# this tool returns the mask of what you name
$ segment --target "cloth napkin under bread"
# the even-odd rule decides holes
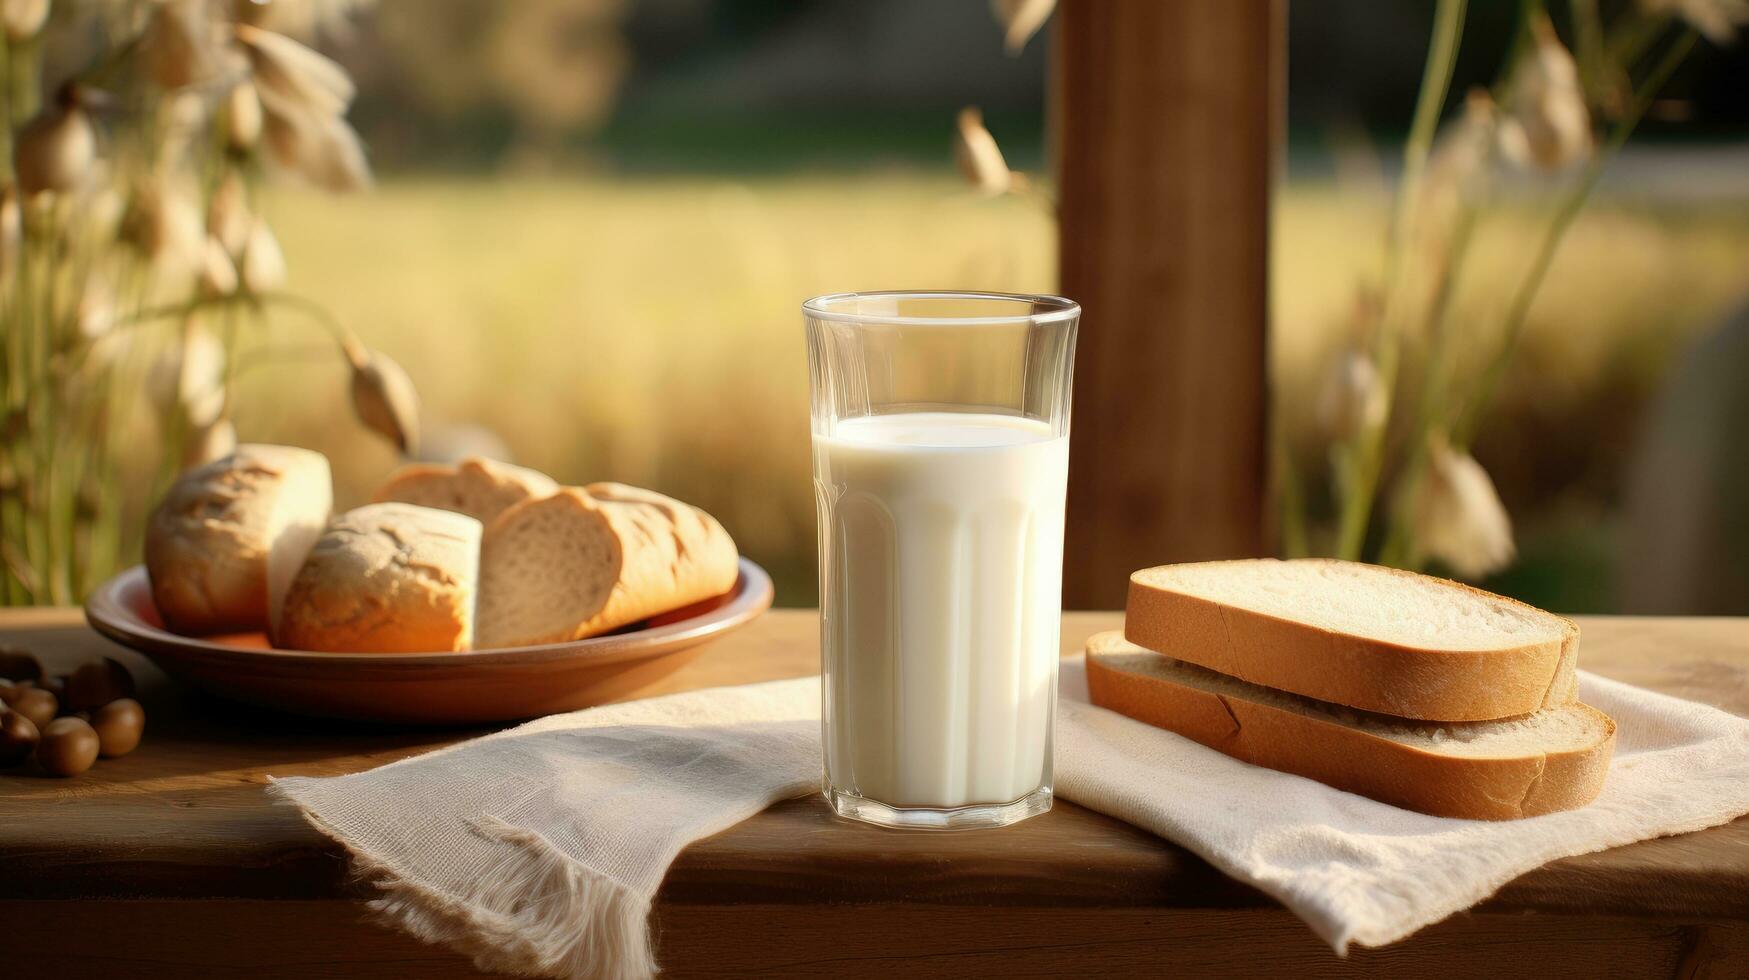
[[[466,952],[484,969],[557,976],[645,977],[657,969],[645,925],[653,897],[669,864],[687,844],[731,826],[777,800],[819,791],[819,680],[809,678],[693,692],[552,716],[507,731],[351,776],[277,779],[269,790],[298,806],[313,824],[348,848],[360,870],[382,888],[375,910],[415,936]],[[1500,823],[1434,817],[1402,810],[1301,778],[1242,763],[1202,745],[1087,703],[1084,664],[1065,659],[1055,739],[1057,795],[1170,839],[1281,901],[1341,954],[1351,944],[1386,945],[1484,899],[1519,874],[1554,859],[1720,824],[1749,812],[1749,719],[1581,672],[1579,697],[1617,719],[1620,740],[1602,795],[1583,809]]]

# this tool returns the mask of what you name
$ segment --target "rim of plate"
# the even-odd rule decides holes
[[[108,579],[92,592],[83,609],[88,623],[99,633],[128,647],[141,642],[157,649],[171,648],[262,663],[372,666],[379,668],[538,663],[549,660],[569,660],[588,653],[621,654],[631,658],[643,653],[655,655],[675,643],[697,639],[740,626],[766,611],[773,604],[774,588],[768,572],[743,556],[738,559],[739,575],[725,602],[718,607],[681,620],[635,630],[563,642],[472,651],[405,653],[322,652],[236,646],[200,637],[179,635],[147,622],[132,611],[121,597],[129,589],[149,588],[144,565],[133,566]]]

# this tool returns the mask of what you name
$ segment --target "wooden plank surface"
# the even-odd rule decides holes
[[[1059,289],[1084,307],[1077,352],[1066,549],[1065,605],[1089,609],[1122,605],[1129,571],[1163,563],[1264,554],[1264,513],[1269,200],[1278,153],[1285,60],[1283,5],[1275,0],[1065,0],[1056,13],[1051,119],[1059,209]]]
[[[1680,977],[1737,980],[1749,975],[1749,933],[1729,925],[1610,918],[1460,915],[1428,928],[1408,942],[1337,958],[1292,915],[1277,909],[1181,910],[1007,908],[996,910],[869,905],[780,906],[750,904],[658,907],[658,959],[665,977],[967,978],[980,976],[1366,978],[1422,980]],[[124,900],[32,904],[0,900],[0,918],[10,929],[0,976],[65,980],[150,976],[306,980],[315,976],[383,979],[480,977],[465,958],[369,923],[359,904],[332,901],[188,900]],[[190,942],[191,923],[202,927],[198,940]]]
[[[70,781],[11,770],[0,773],[0,868],[0,899],[120,897],[310,899],[353,894],[341,853],[286,808],[268,804],[260,790],[268,775],[335,774],[366,768],[475,734],[474,730],[381,730],[277,716],[214,701],[172,684],[140,657],[109,644],[79,625],[76,613],[0,613],[0,640],[28,645],[58,670],[105,652],[125,659],[141,679],[149,729],[140,749]],[[1175,845],[1064,801],[1050,814],[997,833],[955,835],[885,831],[833,818],[816,797],[788,802],[687,850],[672,869],[662,900],[687,904],[918,901],[944,905],[1255,908],[1273,904]],[[1724,827],[1556,862],[1507,886],[1489,905],[1496,910],[1576,914],[1749,917],[1749,820]],[[1749,715],[1749,621],[1584,618],[1584,664],[1588,669]],[[649,693],[810,674],[817,670],[817,616],[784,609],[725,639]],[[1118,625],[1116,613],[1066,614],[1063,649],[1072,652],[1089,633]]]
[[[1397,945],[1339,960],[1269,898],[1224,876],[1182,848],[1071,803],[999,833],[951,835],[885,831],[833,818],[816,796],[787,802],[685,850],[666,879],[655,909],[661,954],[672,975],[892,974],[938,976],[1022,970],[1120,976],[1150,969],[1208,973],[1245,948],[1246,972],[1323,976],[1514,975],[1533,956],[1542,980],[1557,976],[1741,976],[1749,957],[1749,821],[1555,862],[1514,881],[1483,905]],[[364,768],[476,734],[474,730],[385,730],[275,716],[209,699],[173,684],[144,660],[91,634],[72,611],[0,611],[0,642],[23,643],[60,671],[101,653],[119,656],[138,674],[150,723],[141,749],[70,781],[0,770],[0,920],[12,924],[5,962],[18,976],[233,975],[247,965],[262,976],[460,976],[472,972],[464,958],[420,945],[368,921],[365,888],[350,879],[343,854],[288,809],[266,803],[261,788],[268,774],[335,774]],[[1583,664],[1601,673],[1749,715],[1749,621],[1585,618]],[[645,694],[811,673],[817,669],[817,616],[810,611],[774,611]],[[1115,612],[1065,615],[1064,651],[1121,620]]]

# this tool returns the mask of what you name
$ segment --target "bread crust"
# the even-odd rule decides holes
[[[487,528],[482,551],[481,647],[521,646],[576,640],[603,633],[730,591],[738,575],[738,554],[732,539],[715,519],[700,509],[655,492],[613,483],[596,483],[580,488],[565,488],[548,497],[528,500],[505,511]],[[554,520],[570,521],[587,547],[572,545],[575,550],[588,552],[599,565],[566,581],[524,582],[528,574],[516,567],[526,555],[516,539],[537,523]],[[500,598],[505,590],[530,588],[552,593],[539,596],[545,623],[521,622],[527,614],[506,607],[517,604]]]
[[[603,482],[586,485],[582,490],[598,504],[621,543],[622,563],[616,586],[603,609],[574,629],[572,639],[590,636],[728,592],[738,578],[738,551],[731,537],[715,518],[701,509],[655,492],[616,483]]]
[[[1131,576],[1123,635],[1135,644],[1251,682],[1329,702],[1400,717],[1441,721],[1482,721],[1511,717],[1570,702],[1574,698],[1579,632],[1577,625],[1555,616],[1567,627],[1560,639],[1477,650],[1443,650],[1353,635],[1303,622],[1227,605],[1143,581],[1146,569]],[[1447,585],[1496,601],[1535,610],[1525,604],[1456,582],[1441,581]],[[1416,577],[1416,573],[1382,568],[1392,574]],[[1231,564],[1253,564],[1259,560],[1242,560]]]
[[[555,480],[535,470],[483,457],[470,457],[453,464],[409,464],[398,469],[377,491],[373,498],[375,502],[401,502],[463,513],[487,525],[506,509],[528,499],[548,496],[559,488]]]
[[[463,514],[396,502],[368,505],[337,517],[319,539],[291,585],[276,642],[285,648],[320,652],[418,653],[458,651],[471,649],[481,527],[478,521]]]
[[[187,635],[268,630],[270,616],[269,563],[278,535],[325,523],[331,500],[326,459],[317,452],[292,447],[245,444],[228,456],[181,474],[152,513],[145,535],[144,557],[155,605],[169,630]],[[308,499],[288,499],[301,488]]]
[[[1113,668],[1096,651],[1102,639],[1118,637],[1115,632],[1090,638],[1086,664],[1092,703],[1179,734],[1245,762],[1299,775],[1392,805],[1437,816],[1486,820],[1516,819],[1585,806],[1601,792],[1616,740],[1615,722],[1586,704],[1574,704],[1571,709],[1594,713],[1608,734],[1595,744],[1566,751],[1505,757],[1443,755],[1374,735],[1363,730],[1267,704],[1178,684],[1164,678]]]

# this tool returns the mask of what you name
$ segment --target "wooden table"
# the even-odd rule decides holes
[[[1471,975],[1749,977],[1749,821],[1560,861],[1520,877],[1484,904],[1393,946],[1337,958],[1300,922],[1259,892],[1228,879],[1180,847],[1061,800],[1050,814],[1001,831],[972,834],[882,831],[833,818],[816,796],[784,803],[682,853],[660,893],[656,916],[660,958],[672,976],[723,974],[754,976],[1199,975],[1458,977]],[[72,610],[0,611],[0,640],[29,645],[56,671],[101,653],[122,657],[140,678],[149,727],[142,748],[69,781],[0,770],[0,976],[466,976],[467,961],[366,921],[367,888],[349,879],[344,855],[291,811],[263,799],[264,776],[356,771],[466,737],[471,731],[384,731],[266,715],[199,696],[91,633]],[[1602,674],[1749,714],[1749,620],[1587,618],[1582,665]],[[812,612],[776,610],[648,693],[807,674],[817,670],[817,619]],[[1066,615],[1065,650],[1121,620],[1115,612]]]

